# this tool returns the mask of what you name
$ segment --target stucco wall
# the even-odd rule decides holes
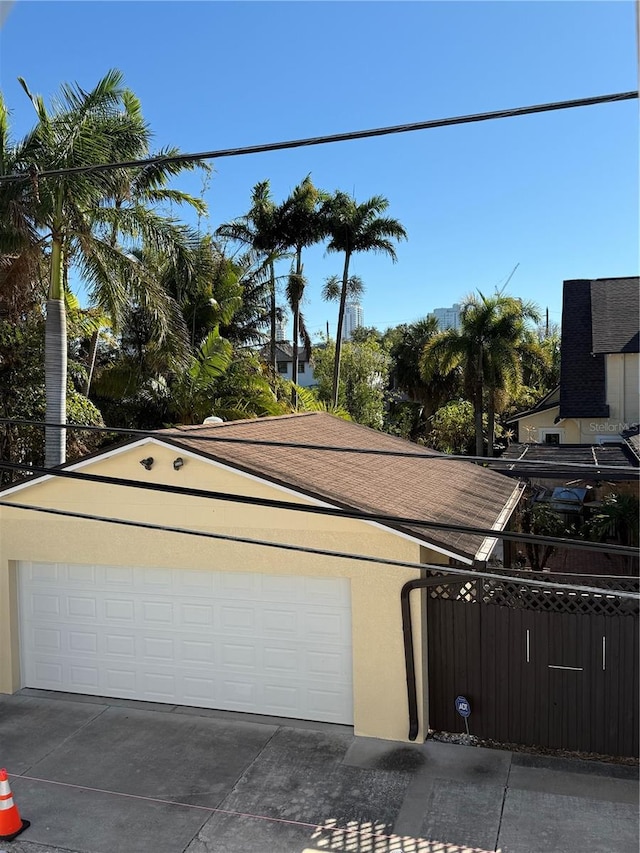
[[[610,407],[609,421],[628,425],[640,421],[640,390],[639,386],[640,366],[640,356],[636,353],[606,355],[606,367],[607,401]]]
[[[357,734],[405,741],[408,725],[402,628],[399,597],[402,584],[419,576],[420,571],[262,547],[60,517],[2,507],[0,511],[0,692],[13,692],[21,686],[20,678],[15,573],[18,560],[228,571],[348,577],[351,581],[354,696],[354,725]],[[420,562],[420,545],[363,522],[106,485],[54,478],[14,493],[6,499],[22,503],[267,540],[414,562]],[[91,463],[84,472],[298,502],[305,502],[265,483],[163,446],[136,447]],[[413,604],[419,697],[423,692],[424,661],[422,657],[423,615],[420,597],[416,595]],[[444,556],[423,549],[423,557],[433,562],[447,562]],[[148,473],[138,461],[149,454],[156,460]],[[171,463],[178,456],[185,458],[184,468],[175,472]]]
[[[549,430],[560,433],[562,443],[581,443],[585,440],[580,438],[580,422],[574,419],[565,419],[558,423],[553,423],[559,412],[559,406],[546,410],[519,419],[519,441],[523,443],[544,443],[544,434],[541,430]]]

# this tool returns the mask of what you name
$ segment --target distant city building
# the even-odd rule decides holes
[[[342,336],[343,340],[351,340],[353,333],[355,329],[364,325],[364,315],[362,306],[358,302],[348,301],[345,308],[345,315]]]
[[[287,330],[288,322],[286,318],[281,320],[276,320],[276,334],[275,332],[276,341],[287,341]]]
[[[460,325],[460,305],[456,303],[449,308],[438,308],[433,310],[432,314],[437,319],[440,331],[443,331],[449,329],[458,329]]]

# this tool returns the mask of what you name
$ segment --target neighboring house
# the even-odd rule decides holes
[[[289,503],[503,530],[520,498],[521,486],[509,478],[470,463],[448,459],[396,438],[320,412],[179,428],[134,440],[63,467],[63,471],[133,480],[133,487],[46,475],[16,484],[0,493],[0,575],[0,692],[27,687],[351,724],[359,735],[406,741],[408,712],[400,596],[402,585],[425,575],[415,564],[471,566],[492,557],[496,538],[427,528],[405,521],[369,521],[287,509]],[[413,602],[420,739],[427,733],[426,611],[418,594]],[[218,538],[36,512],[27,506],[215,534]],[[238,502],[166,490],[167,485],[238,497]],[[279,548],[279,543],[310,549],[307,553]],[[275,505],[249,504],[246,498],[280,503]],[[341,552],[354,558],[317,552]],[[152,484],[165,491],[138,487]]]
[[[511,422],[518,424],[518,441],[548,444],[594,444],[610,441],[621,442],[621,434],[640,421],[640,359],[639,348],[640,283],[638,277],[564,281],[563,293],[560,385],[546,396],[537,406],[512,418]]]
[[[276,343],[276,364],[278,372],[282,377],[291,381],[293,377],[293,347],[291,343],[287,341],[279,340]],[[317,383],[314,376],[313,369],[310,359],[310,353],[301,345],[298,354],[298,384],[302,387],[315,387]],[[267,361],[270,357],[270,345],[265,345],[260,352],[261,357]]]

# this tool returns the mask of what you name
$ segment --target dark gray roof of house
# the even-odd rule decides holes
[[[638,352],[639,277],[628,277],[594,280],[569,280],[564,282],[563,295],[560,390],[560,418],[586,418],[609,417],[609,408],[606,401],[605,364],[605,353]]]
[[[592,320],[592,352],[597,353],[614,353],[639,352],[640,334],[640,289],[638,276],[621,279],[599,279],[591,282]]]
[[[293,344],[287,341],[276,341],[276,358],[280,361],[293,361]],[[308,361],[310,356],[302,344],[300,345],[298,355],[299,360]],[[266,344],[260,349],[260,355],[267,360],[270,356],[270,345]]]

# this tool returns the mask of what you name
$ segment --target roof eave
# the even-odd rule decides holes
[[[502,531],[506,526],[521,498],[526,487],[525,483],[519,481],[514,488],[509,499],[491,529]],[[486,564],[498,541],[498,537],[486,537],[483,541],[474,558],[474,565],[481,564]]]

